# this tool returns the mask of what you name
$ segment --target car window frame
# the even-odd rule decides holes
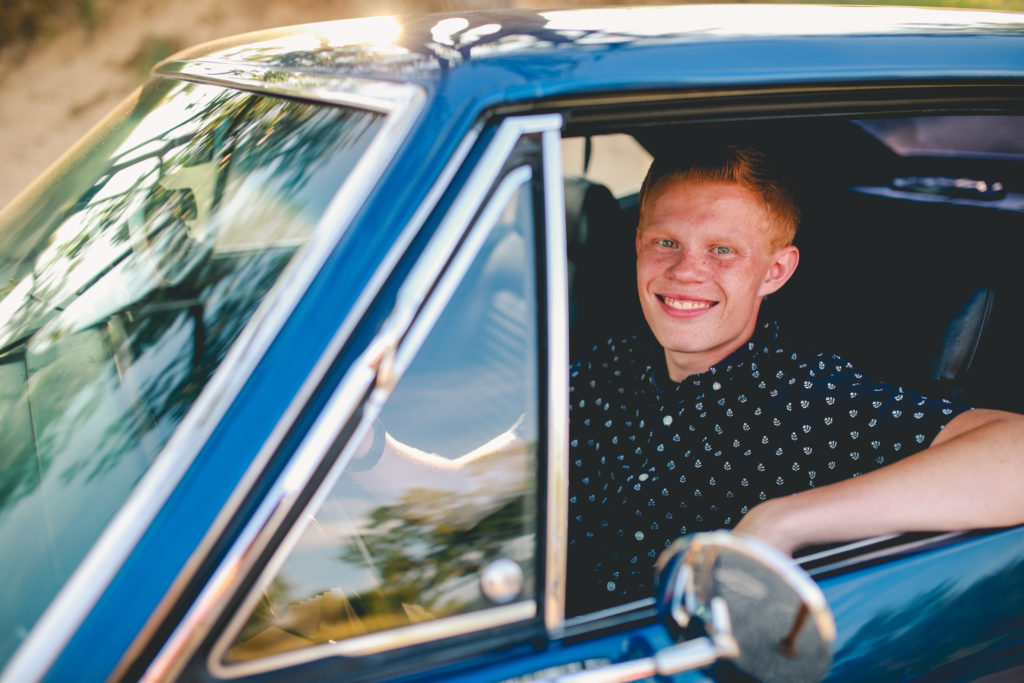
[[[766,116],[758,114],[779,87],[710,91],[686,97],[684,88],[668,95],[641,94],[631,98],[613,97],[578,101],[571,97],[547,103],[564,111],[569,124],[563,134],[564,138],[584,138],[618,134],[670,123],[681,127],[719,121],[740,128],[768,119],[813,119],[842,118],[850,121],[878,115],[903,118],[926,115],[1024,115],[1024,87],[996,87],[980,80],[940,86],[930,83],[878,83],[864,89],[812,84],[783,90],[793,99]],[[857,571],[868,566],[894,561],[906,556],[957,545],[981,535],[996,534],[1007,529],[984,529],[980,530],[895,533],[846,542],[804,548],[795,554],[795,562],[817,581]],[[647,624],[656,618],[656,599],[651,596],[566,619],[564,635],[574,639],[605,631]],[[637,204],[639,192],[615,197],[621,206]],[[873,93],[860,102],[850,96],[856,91]]]

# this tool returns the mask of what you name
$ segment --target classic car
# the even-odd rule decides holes
[[[709,6],[487,11],[338,21],[249,35],[195,48],[158,65],[149,82],[0,214],[0,564],[0,654],[4,681],[200,680],[477,681],[580,680],[1018,680],[1024,676],[1024,528],[905,534],[809,549],[793,559],[720,530],[685,538],[662,556],[656,596],[593,612],[565,613],[569,365],[597,339],[645,333],[636,300],[633,241],[639,187],[652,154],[678,141],[714,133],[758,138],[781,152],[799,183],[804,218],[797,240],[803,258],[794,280],[766,303],[786,328],[888,380],[988,407],[1024,412],[1016,301],[1024,302],[1024,17],[1012,14],[874,7]],[[389,437],[439,457],[491,454],[415,482],[394,471],[390,495],[369,494],[353,477],[366,442]]]

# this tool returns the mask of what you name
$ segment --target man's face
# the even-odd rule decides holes
[[[645,317],[660,344],[665,348],[669,372],[675,382],[709,368],[746,342],[753,332],[762,296],[780,289],[795,269],[799,255],[792,245],[773,250],[768,211],[757,193],[731,182],[699,182],[671,177],[657,184],[647,198],[636,240],[638,291]]]

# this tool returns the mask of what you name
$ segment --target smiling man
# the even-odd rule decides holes
[[[653,348],[637,338],[607,341],[573,367],[571,387],[571,446],[569,614],[583,613],[652,595],[652,567],[659,553],[681,534],[723,527],[758,536],[788,553],[804,545],[903,531],[945,530],[1008,525],[1024,522],[1024,508],[1017,493],[1024,481],[1024,461],[1017,455],[1024,440],[1024,417],[923,396],[867,377],[844,358],[787,344],[773,321],[758,319],[762,298],[780,289],[795,272],[800,254],[792,244],[800,214],[787,183],[758,149],[736,145],[704,145],[655,160],[642,187],[640,217],[636,235],[637,283],[641,307],[659,345]]]

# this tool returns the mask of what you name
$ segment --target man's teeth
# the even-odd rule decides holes
[[[667,305],[675,309],[682,310],[687,310],[706,309],[713,306],[715,302],[701,302],[677,300],[665,297],[662,299]]]

